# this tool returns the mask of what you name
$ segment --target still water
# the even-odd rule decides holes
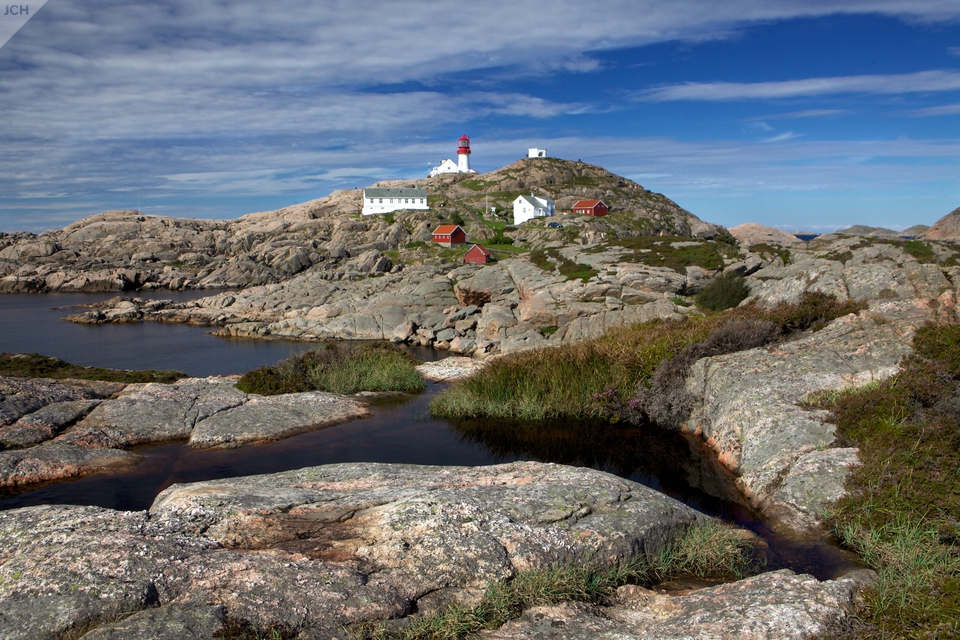
[[[436,465],[488,465],[520,460],[537,460],[602,469],[655,488],[705,513],[744,525],[765,537],[773,551],[772,564],[827,577],[849,564],[835,549],[823,544],[804,544],[778,539],[761,520],[739,503],[730,477],[715,461],[711,453],[677,433],[594,423],[575,424],[551,422],[536,425],[481,422],[451,423],[429,417],[426,406],[443,385],[430,385],[424,394],[379,401],[372,417],[304,434],[273,443],[227,450],[194,450],[179,442],[135,450],[145,458],[139,465],[117,472],[96,474],[76,480],[32,487],[27,491],[0,495],[0,510],[40,504],[83,504],[130,510],[147,509],[157,494],[171,484],[282,471],[323,464],[360,461]],[[175,369],[197,377],[241,373],[313,348],[309,342],[226,339],[210,335],[204,328],[175,324],[140,323],[96,326],[69,324],[60,318],[76,311],[73,307],[107,299],[117,294],[0,295],[0,352],[35,352],[83,365],[128,369]],[[187,301],[207,294],[202,292],[154,292],[152,296]],[[446,354],[424,349],[413,352],[420,360],[434,360]]]

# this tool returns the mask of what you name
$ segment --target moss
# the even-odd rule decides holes
[[[181,372],[166,370],[142,370],[138,371],[88,367],[68,363],[58,359],[33,353],[29,354],[0,354],[0,375],[15,377],[64,379],[68,378],[128,383],[139,383],[150,382],[171,383],[187,376]]]

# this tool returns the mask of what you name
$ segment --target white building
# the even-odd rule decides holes
[[[547,157],[547,150],[538,148],[529,148],[528,151],[528,158],[543,158]]]
[[[471,173],[478,173],[469,167],[469,157],[471,153],[470,144],[470,139],[464,134],[458,141],[458,160],[456,164],[451,159],[445,159],[436,167],[429,172],[428,177],[432,177],[442,174]]]
[[[414,209],[425,210],[429,209],[427,202],[427,194],[424,189],[416,188],[368,188],[363,190],[363,202],[362,215],[369,215],[382,214],[398,210],[407,210]]]
[[[519,225],[524,222],[533,218],[554,216],[555,212],[555,204],[553,200],[546,196],[535,196],[531,194],[530,196],[519,196],[513,201],[514,211],[514,225]]]

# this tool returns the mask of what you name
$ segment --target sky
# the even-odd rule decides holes
[[[593,163],[665,195],[704,220],[730,227],[752,221],[790,231],[824,232],[856,224],[900,229],[934,222],[960,205],[960,2],[956,0],[508,0],[481,1],[249,0],[51,0],[35,4],[25,24],[0,49],[0,231],[44,231],[108,209],[140,209],[148,215],[225,219],[282,207],[387,179],[419,179],[444,158],[455,158],[457,137],[471,136],[473,169],[491,171],[521,158],[529,147],[546,148],[550,156]],[[13,17],[0,1],[0,37]]]

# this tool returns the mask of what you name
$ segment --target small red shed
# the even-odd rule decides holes
[[[452,247],[453,245],[466,244],[466,232],[458,225],[440,225],[433,231],[432,236],[433,242],[440,244],[446,247]]]
[[[575,214],[580,214],[596,216],[598,217],[607,215],[609,208],[602,200],[580,200],[573,206],[572,211]]]
[[[464,257],[464,263],[481,264],[488,264],[495,259],[491,251],[479,244],[474,244]]]

